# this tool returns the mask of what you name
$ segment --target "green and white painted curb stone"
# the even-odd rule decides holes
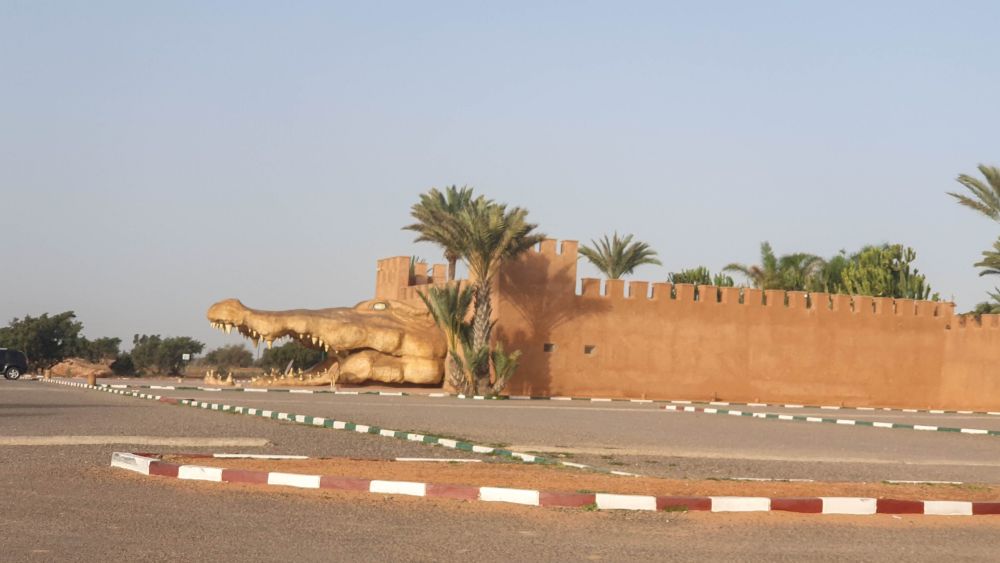
[[[123,389],[177,390],[216,392],[290,393],[295,394],[319,394],[396,397],[445,398],[472,400],[569,401],[600,403],[607,402],[645,404],[690,405],[707,405],[711,407],[745,407],[857,411],[868,412],[897,412],[915,414],[947,414],[1000,416],[1000,411],[985,411],[872,407],[861,407],[826,405],[811,405],[784,403],[737,402],[694,400],[667,400],[589,397],[506,395],[492,396],[453,394],[441,392],[425,393],[418,393],[382,391],[357,391],[318,389],[184,386],[161,385],[109,384],[103,383],[98,386]]]
[[[920,431],[956,433],[974,435],[1000,436],[1000,430],[993,430],[969,428],[961,428],[899,423],[821,417],[776,413],[772,413],[705,407],[667,405],[662,408],[670,412],[675,412],[746,417],[769,420],[792,421],[815,423],[827,423],[841,425],[893,429],[902,429]]]
[[[142,399],[227,413],[259,417],[316,427],[350,431],[435,446],[482,454],[502,457],[526,463],[557,465],[623,476],[639,476],[633,473],[606,469],[583,464],[552,459],[526,453],[516,452],[502,448],[475,444],[470,442],[423,434],[387,429],[372,425],[359,424],[354,422],[336,420],[331,418],[289,413],[275,410],[207,402],[190,399],[179,399],[109,387],[93,386],[83,383],[50,379],[44,381],[61,385],[105,392]]]

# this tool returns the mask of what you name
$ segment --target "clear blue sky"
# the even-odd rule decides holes
[[[347,305],[372,296],[376,257],[413,254],[436,259],[439,253],[400,230],[417,195],[430,187],[465,183],[498,200],[526,207],[550,236],[585,241],[616,229],[635,233],[660,251],[665,267],[645,267],[634,279],[663,280],[669,271],[705,264],[714,270],[731,261],[756,262],[760,240],[770,240],[778,252],[807,251],[826,256],[868,243],[901,242],[913,246],[933,288],[965,309],[984,298],[993,281],[979,278],[973,264],[1000,232],[1000,226],[954,205],[943,192],[959,188],[953,178],[982,162],[1000,165],[998,2],[437,2],[61,2],[1,0],[0,5],[0,182],[4,256],[0,282],[0,319],[73,309],[91,337],[140,333],[195,336],[212,346],[241,340],[216,334],[203,319],[213,301],[235,295],[253,307],[278,308]]]

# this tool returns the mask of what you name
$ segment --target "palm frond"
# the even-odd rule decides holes
[[[648,264],[661,265],[657,257],[657,252],[646,243],[641,241],[633,241],[634,235],[630,234],[621,237],[616,231],[611,238],[606,234],[600,239],[591,241],[591,246],[584,245],[578,252],[586,258],[606,276],[610,279],[619,279],[623,276],[632,274],[637,267]]]
[[[994,220],[1000,221],[1000,168],[979,164],[978,169],[985,179],[985,181],[969,175],[961,174],[955,179],[972,195],[954,192],[948,192],[959,204],[974,210]]]
[[[975,263],[974,266],[984,269],[979,274],[980,276],[991,275],[1000,275],[1000,238],[993,245],[993,249],[982,252],[983,259],[979,262]]]
[[[418,295],[427,307],[436,323],[444,333],[451,349],[458,348],[458,339],[462,336],[463,325],[472,301],[473,290],[470,286],[462,287],[457,283],[452,283],[442,287],[430,287],[427,292],[417,291]]]
[[[509,209],[505,204],[499,204],[480,196],[469,203],[459,216],[457,223],[457,233],[463,240],[463,257],[472,273],[480,280],[491,280],[496,274],[502,260],[514,258],[546,238],[544,234],[536,232],[537,225],[527,221],[528,210],[517,207]]]
[[[414,223],[404,226],[402,230],[410,230],[418,233],[415,242],[430,242],[442,247],[444,256],[451,266],[462,255],[464,242],[458,223],[461,213],[473,200],[473,191],[471,187],[463,187],[449,186],[443,192],[434,187],[420,196],[419,201],[411,207],[411,216],[415,219]],[[450,276],[454,273],[450,267]]]

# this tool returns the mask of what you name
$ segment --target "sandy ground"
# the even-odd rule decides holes
[[[803,497],[831,496],[930,500],[1000,501],[1000,486],[978,485],[949,485],[817,482],[810,483],[719,480],[676,480],[651,477],[623,477],[564,467],[501,463],[411,462],[347,459],[269,460],[195,458],[165,456],[164,460],[172,463],[215,467],[374,479],[530,489],[554,492],[594,492],[672,496],[724,496]]]

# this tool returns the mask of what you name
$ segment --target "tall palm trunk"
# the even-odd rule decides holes
[[[448,263],[448,281],[450,282],[455,280],[457,267],[456,268],[458,257],[452,254],[445,257]]]
[[[471,389],[463,368],[450,350],[446,359],[445,367],[449,385],[455,389],[459,393],[469,395],[475,392]]]
[[[475,288],[475,299],[473,323],[473,353],[478,357],[475,363],[476,393],[484,392],[490,387],[490,367],[487,353],[489,349],[492,327],[492,284],[487,280],[477,280]]]

